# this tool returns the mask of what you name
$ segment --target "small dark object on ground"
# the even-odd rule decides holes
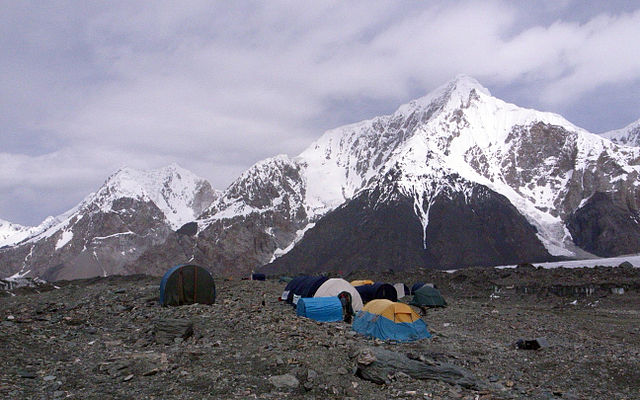
[[[515,344],[516,349],[531,350],[537,350],[549,346],[549,342],[545,338],[537,338],[533,340],[527,340],[519,339]]]

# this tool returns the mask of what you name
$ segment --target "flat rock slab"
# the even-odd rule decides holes
[[[356,353],[357,369],[357,375],[364,379],[380,384],[389,383],[389,377],[399,373],[403,373],[415,379],[426,379],[437,380],[464,387],[474,389],[480,389],[486,386],[469,371],[454,365],[434,360],[428,360],[422,361],[411,359],[403,354],[376,347],[367,347],[361,349]]]
[[[285,387],[294,388],[298,387],[299,383],[298,379],[294,375],[290,374],[281,375],[273,376],[269,378],[269,382],[279,389]]]
[[[185,339],[189,337],[193,334],[193,322],[185,319],[164,319],[154,322],[154,335],[155,341],[159,344],[169,344],[174,342],[174,339],[178,338]]]

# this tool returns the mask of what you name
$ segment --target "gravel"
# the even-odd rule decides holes
[[[113,277],[55,283],[61,288],[39,293],[36,289],[0,297],[0,398],[25,399],[72,398],[224,399],[241,398],[280,399],[284,398],[455,399],[578,399],[591,398],[640,399],[640,270],[631,268],[609,269],[602,268],[545,270],[527,267],[510,270],[478,269],[447,273],[425,270],[408,273],[384,273],[374,278],[409,284],[418,280],[436,282],[450,306],[426,311],[424,318],[434,338],[406,344],[385,343],[356,335],[346,323],[321,323],[297,317],[291,307],[277,300],[285,285],[276,281],[217,281],[218,296],[215,304],[164,308],[157,305],[159,278],[145,276]],[[484,389],[474,390],[436,380],[415,379],[401,372],[389,377],[388,384],[377,384],[355,376],[357,350],[373,346],[404,354],[413,359],[428,359],[463,367],[488,384]],[[161,321],[190,321],[194,332],[165,341],[154,336]],[[559,284],[567,286],[593,285],[599,289],[589,295],[558,295],[547,289]],[[539,350],[517,350],[515,344],[518,339],[530,340],[544,337],[550,345]],[[626,287],[623,295],[610,293],[605,284]],[[537,287],[536,292],[522,293],[515,286]]]

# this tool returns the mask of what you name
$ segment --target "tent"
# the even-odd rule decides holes
[[[266,279],[266,278],[265,274],[259,273],[252,273],[251,278],[251,280],[265,281]]]
[[[313,297],[323,297],[336,296],[345,291],[351,294],[351,305],[354,312],[360,311],[363,306],[362,298],[356,289],[350,283],[343,279],[339,278],[332,278],[324,282],[316,291]]]
[[[296,312],[298,316],[306,317],[317,321],[326,322],[331,322],[342,321],[343,317],[343,310],[341,301],[336,297],[314,297],[310,298],[300,298],[297,304]]]
[[[432,283],[416,282],[412,287],[410,293],[407,294],[414,294],[419,289],[424,286],[428,286],[433,288],[436,286]]]
[[[216,293],[214,280],[208,270],[196,265],[185,264],[176,266],[167,271],[161,280],[160,289],[160,304],[164,306],[170,305],[174,306],[179,305],[198,303],[203,304],[213,304],[215,301]]]
[[[295,278],[287,284],[281,298],[283,300],[290,304],[296,304],[299,298],[306,297],[313,297],[318,288],[329,279],[326,277],[300,276]]]
[[[396,302],[397,300],[397,293],[395,288],[391,284],[378,282],[371,285],[367,285],[357,286],[356,289],[359,293],[362,299],[365,304],[370,301],[376,299],[387,299]]]
[[[443,307],[447,305],[446,301],[445,301],[440,292],[436,289],[427,285],[424,285],[414,293],[413,300],[409,303],[420,307]]]
[[[367,303],[364,307],[355,317],[352,327],[355,331],[363,335],[377,338],[383,340],[393,340],[403,342],[412,341],[431,337],[426,324],[408,305],[384,299],[377,299]]]
[[[355,287],[358,286],[366,285],[370,285],[374,284],[374,281],[370,280],[353,280],[355,281],[351,281],[350,284]]]
[[[396,290],[398,300],[404,297],[409,294],[409,290],[407,286],[403,283],[397,283],[393,285]]]

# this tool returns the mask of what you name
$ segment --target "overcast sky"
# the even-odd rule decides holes
[[[29,226],[72,207],[101,185],[107,176],[124,165],[148,170],[175,162],[210,180],[214,188],[223,189],[254,162],[281,153],[296,155],[329,128],[392,112],[401,104],[425,94],[463,72],[476,78],[496,96],[525,107],[560,113],[574,123],[596,133],[625,126],[640,118],[640,3],[631,1],[481,1],[459,2],[417,1],[150,1],[0,1],[0,218]]]

